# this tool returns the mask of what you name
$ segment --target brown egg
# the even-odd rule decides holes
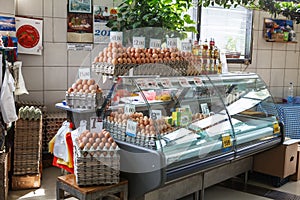
[[[101,139],[100,138],[96,138],[95,141],[95,143],[99,144],[101,141]]]
[[[117,146],[116,142],[113,142],[112,145],[113,149],[116,149],[117,147]]]
[[[108,132],[105,133],[105,137],[107,140],[110,136],[110,133]]]
[[[86,135],[87,139],[88,138],[92,137],[92,133],[90,132],[89,131]]]
[[[104,137],[100,139],[102,140],[101,141],[104,143],[108,140]]]
[[[79,142],[79,147],[81,150],[84,149],[85,144],[82,142],[80,144]]]
[[[108,137],[108,142],[111,143],[115,142],[114,141],[114,140],[111,136],[109,139]]]
[[[111,145],[108,141],[106,144],[105,142],[105,146],[108,150],[109,149]]]
[[[84,145],[88,142],[88,138],[87,137],[83,137],[82,140],[82,141],[84,144]]]
[[[96,149],[98,148],[98,144],[96,143],[93,144],[93,149],[97,150]]]
[[[99,148],[102,149],[103,149],[105,145],[106,144],[102,142],[99,144]]]
[[[94,141],[98,136],[99,135],[95,132],[93,133],[92,134],[93,139],[94,137]]]
[[[88,138],[90,139],[88,140],[90,144],[93,144],[94,143],[94,139],[91,137],[92,138]]]
[[[118,61],[117,59],[118,63],[123,64],[123,59],[122,58],[118,58]]]
[[[90,149],[92,145],[90,144],[92,143],[88,143],[84,146],[89,150]]]

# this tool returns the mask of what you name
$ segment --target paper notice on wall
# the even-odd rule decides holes
[[[16,17],[16,35],[18,39],[18,53],[41,55],[42,53],[42,33],[43,23],[42,19],[36,19],[20,17]]]

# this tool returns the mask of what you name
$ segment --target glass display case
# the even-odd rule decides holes
[[[121,149],[121,171],[134,187],[134,195],[140,195],[179,178],[237,158],[248,156],[272,147],[280,143],[282,138],[282,133],[278,121],[277,112],[271,95],[266,85],[258,75],[251,73],[231,73],[219,75],[184,76],[177,75],[171,76],[143,75],[142,77],[132,72],[132,76],[122,76],[117,78],[109,94],[103,115],[103,127],[111,133]]]

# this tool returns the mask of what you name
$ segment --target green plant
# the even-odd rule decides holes
[[[109,20],[107,24],[113,31],[122,31],[145,27],[159,27],[164,28],[170,30],[181,32],[192,32],[196,33],[195,23],[188,14],[184,14],[192,5],[192,0],[145,0],[141,1],[135,0],[123,0],[121,4],[117,8],[118,12],[117,16],[117,20]]]

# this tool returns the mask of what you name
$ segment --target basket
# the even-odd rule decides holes
[[[39,173],[41,160],[42,134],[42,116],[39,120],[26,120],[20,119],[16,121],[15,130],[14,140],[14,144],[13,175],[19,175],[34,174]]]
[[[119,174],[120,176],[120,157],[117,149],[113,151],[111,150],[105,151],[107,150],[94,150],[86,151],[80,150],[76,143],[74,146],[74,173],[76,178],[76,182],[78,186],[102,185],[115,184],[119,183],[120,179]]]

